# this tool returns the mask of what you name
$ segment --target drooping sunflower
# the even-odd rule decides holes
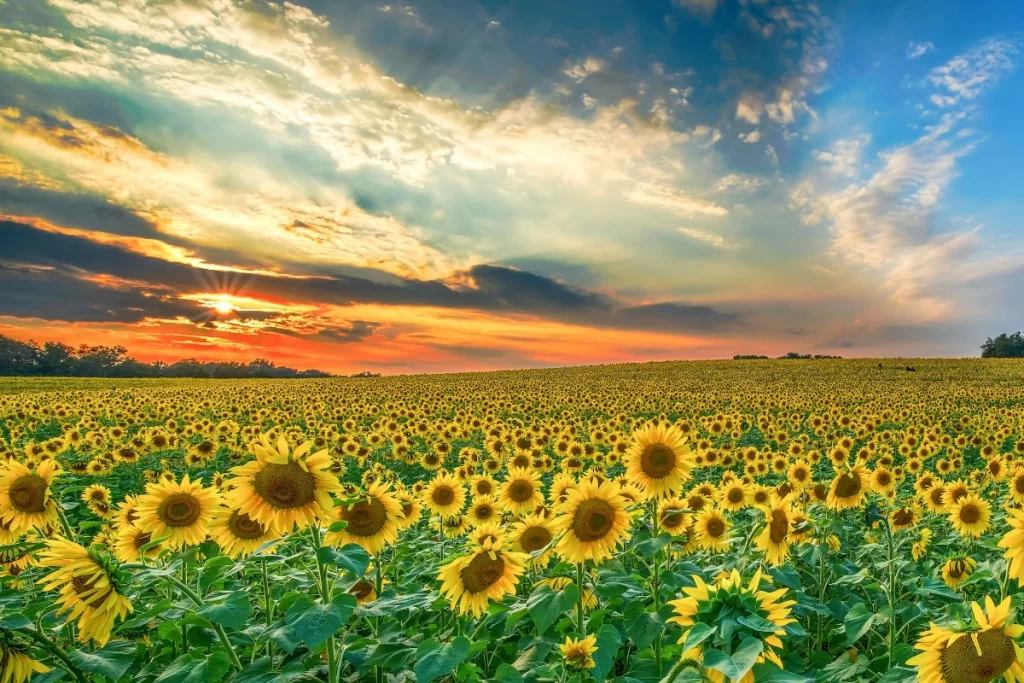
[[[907,505],[894,509],[889,516],[889,520],[892,530],[896,531],[908,528],[916,524],[919,518],[917,505]]]
[[[1009,623],[1010,597],[1005,598],[997,607],[991,597],[986,597],[984,611],[977,602],[970,603],[975,623],[966,629],[954,631],[932,623],[916,642],[915,648],[921,652],[907,661],[908,665],[917,667],[920,683],[986,683],[1002,677],[1008,683],[1024,680],[1024,653],[1016,642],[1024,632],[1024,626]]]
[[[735,651],[745,639],[756,638],[762,642],[762,649],[756,663],[770,662],[781,668],[785,668],[776,650],[782,649],[786,626],[796,622],[790,615],[794,600],[781,601],[787,592],[786,587],[773,591],[760,590],[760,583],[769,581],[759,569],[745,587],[738,571],[723,574],[716,583],[709,585],[699,576],[693,575],[694,588],[683,588],[684,598],[669,602],[676,614],[667,621],[680,625],[684,630],[678,642],[683,645],[694,626],[699,623],[712,627],[715,631],[706,644],[720,650]],[[775,629],[770,631],[752,628],[737,621],[741,616],[751,623],[753,618],[770,623]],[[683,652],[682,657],[703,664],[703,644]],[[716,669],[702,667],[703,674],[715,683],[723,683],[727,680],[724,674]],[[753,671],[748,671],[742,678],[732,679],[734,683],[754,683]]]
[[[931,529],[925,528],[921,530],[918,540],[912,544],[911,551],[911,555],[915,562],[921,560],[927,553],[933,533]]]
[[[592,634],[580,639],[574,639],[568,636],[565,642],[559,646],[562,657],[563,664],[568,671],[579,672],[595,668],[596,664],[593,655],[597,652],[596,636]]]
[[[685,535],[688,527],[692,524],[692,516],[687,505],[687,502],[678,497],[662,498],[658,503],[658,516],[659,528],[674,536]]]
[[[189,545],[198,545],[206,539],[210,522],[219,504],[218,493],[211,488],[204,488],[199,481],[192,482],[186,474],[180,482],[162,482],[147,485],[145,494],[139,497],[135,511],[138,516],[137,526],[151,533],[154,539],[163,539],[166,547],[177,549]]]
[[[861,506],[866,494],[867,482],[864,467],[860,465],[856,465],[843,472],[838,473],[833,480],[829,490],[827,502],[828,506],[835,510],[842,510]]]
[[[717,509],[707,507],[695,517],[694,525],[695,541],[701,548],[715,552],[720,552],[726,550],[729,544],[729,537],[728,533],[731,525],[724,515]]]
[[[941,569],[943,580],[949,587],[955,589],[970,577],[974,570],[977,566],[977,562],[971,557],[962,556],[948,559]]]
[[[108,641],[116,620],[123,619],[132,609],[131,603],[122,593],[110,564],[103,555],[62,538],[53,538],[46,541],[46,547],[38,557],[38,566],[55,568],[52,572],[37,581],[46,591],[60,589],[60,612],[70,611],[68,618],[77,620],[79,642],[85,643],[91,640],[99,647],[105,646]]]
[[[761,508],[765,515],[766,524],[763,530],[756,540],[756,546],[765,553],[766,559],[769,563],[775,566],[782,564],[787,558],[790,552],[789,534],[791,526],[791,513],[789,497],[773,499],[769,505]]]
[[[288,533],[294,528],[304,529],[318,519],[330,518],[333,505],[331,494],[342,489],[336,476],[330,471],[332,460],[327,449],[311,453],[314,441],[306,441],[290,452],[289,442],[282,436],[278,437],[275,448],[265,434],[260,434],[260,441],[254,441],[251,446],[256,459],[229,471],[235,477],[227,482],[235,487],[226,494],[225,504],[230,508],[246,514],[253,520],[265,526],[273,526],[281,533]]]
[[[597,564],[611,557],[619,543],[628,539],[631,520],[626,508],[627,504],[624,498],[619,494],[617,485],[607,481],[598,485],[592,481],[586,481],[570,492],[565,503],[559,506],[558,513],[551,522],[557,533],[562,533],[555,549],[567,562],[580,563],[591,560]]]
[[[58,518],[56,503],[51,496],[50,487],[55,477],[59,472],[56,461],[48,459],[38,464],[34,470],[16,460],[9,460],[0,464],[0,521],[4,524],[6,533],[18,538],[31,528],[36,527],[41,528],[56,523]]]
[[[535,569],[547,567],[553,554],[551,544],[555,536],[552,522],[540,515],[533,514],[521,518],[509,529],[510,546],[511,550],[529,555],[527,566]],[[535,557],[533,553],[539,553]]]
[[[460,515],[465,505],[466,493],[464,485],[445,471],[440,471],[425,487],[422,495],[423,503],[433,515],[437,515],[445,518]]]
[[[348,543],[355,543],[361,546],[371,555],[375,555],[398,540],[398,520],[402,515],[402,504],[390,491],[390,484],[378,482],[370,487],[358,501],[335,506],[335,520],[347,522],[347,526],[339,531],[326,533],[325,542],[331,545],[342,546]]]
[[[24,650],[14,643],[0,641],[0,680],[4,683],[25,683],[31,679],[35,673],[45,673],[51,670],[48,666],[34,659]]]
[[[500,600],[506,595],[515,594],[520,575],[524,572],[524,562],[529,558],[524,554],[505,550],[498,544],[489,541],[472,553],[456,558],[441,568],[437,579],[442,582],[440,592],[462,614],[469,614],[478,617],[485,612],[490,601]]]
[[[626,468],[626,477],[642,486],[649,497],[659,497],[678,493],[683,483],[690,479],[692,466],[690,449],[687,444],[686,435],[675,426],[650,423],[633,433],[633,443],[623,460]]]
[[[216,510],[210,525],[209,535],[217,543],[224,555],[232,558],[236,558],[248,556],[263,544],[282,535],[271,525],[265,525],[253,519],[247,514],[222,506]]]
[[[991,508],[988,502],[976,494],[972,493],[963,497],[948,507],[949,520],[954,527],[961,536],[976,538],[980,536],[988,529],[991,518]]]
[[[1009,575],[1017,580],[1019,585],[1024,585],[1024,510],[1017,508],[1008,508],[1006,522],[1012,527],[1002,538],[999,542],[999,546],[1005,549],[1004,557],[1009,561]]]
[[[544,504],[544,497],[541,488],[541,481],[539,472],[522,468],[510,468],[506,480],[502,483],[498,502],[502,508],[516,514],[520,514],[532,512],[536,506]]]

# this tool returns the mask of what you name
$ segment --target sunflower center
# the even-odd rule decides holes
[[[229,519],[228,526],[232,534],[237,538],[244,540],[251,540],[260,538],[265,532],[265,528],[257,521],[250,518],[248,514],[234,511]]]
[[[447,506],[452,505],[455,499],[455,492],[449,485],[439,485],[432,491],[432,500],[436,505]]]
[[[977,649],[971,636],[963,636],[942,651],[940,661],[944,681],[948,683],[987,683],[999,677],[1012,666],[1016,659],[1014,644],[1013,640],[1000,630],[989,630],[977,634]]]
[[[776,544],[784,542],[788,534],[790,523],[787,514],[781,510],[773,510],[772,517],[769,526],[769,536],[771,541]]]
[[[152,537],[151,533],[147,532],[143,532],[135,536],[134,541],[134,546],[136,550],[141,550],[141,548],[152,541]]]
[[[530,527],[523,532],[520,538],[520,544],[526,552],[531,553],[547,546],[552,539],[552,535],[545,527]]]
[[[848,474],[843,474],[838,479],[835,491],[837,496],[841,498],[851,498],[859,494],[862,489],[861,481],[859,476]]]
[[[574,533],[581,541],[588,542],[597,541],[603,538],[611,531],[613,521],[615,517],[615,508],[605,501],[598,499],[588,499],[581,502],[574,515],[572,526]]]
[[[705,530],[708,535],[714,538],[719,538],[725,533],[725,525],[722,519],[715,517],[708,520],[705,526]],[[788,528],[788,521],[787,526]]]
[[[743,489],[737,487],[730,489],[727,495],[728,501],[732,504],[737,504],[743,501],[745,494]]]
[[[930,494],[930,498],[933,504],[938,505],[942,504],[943,495],[943,491],[938,488],[933,488]]]
[[[197,451],[203,454],[207,454],[211,453],[215,449],[215,445],[209,440],[205,440],[197,446]]]
[[[1014,483],[1014,487],[1017,493],[1024,494],[1024,476],[1020,476],[1015,479]]]
[[[160,519],[166,526],[176,528],[189,527],[199,519],[201,512],[201,505],[198,499],[188,493],[176,493],[167,497],[160,505],[157,511]]]
[[[685,516],[682,512],[676,509],[667,509],[661,513],[660,520],[661,526],[665,528],[677,528],[684,522]]]
[[[688,497],[687,507],[691,510],[701,510],[704,506],[705,502],[703,497],[699,495]]]
[[[479,553],[461,570],[460,575],[467,592],[471,594],[476,594],[484,591],[496,583],[504,575],[505,565],[500,556],[496,555],[494,560],[486,553]]]
[[[382,530],[387,522],[387,510],[378,499],[372,497],[367,500],[355,504],[347,509],[343,508],[342,519],[348,523],[346,531],[357,536],[372,536]]]
[[[511,485],[509,489],[509,497],[515,502],[520,503],[528,501],[533,497],[534,489],[531,482],[524,480],[516,480]]]
[[[355,583],[348,591],[348,593],[354,595],[359,600],[363,599],[371,595],[375,587],[368,581],[362,580]]]
[[[474,513],[476,518],[482,520],[490,519],[493,515],[494,509],[490,505],[486,504],[481,504],[476,507]]]
[[[676,456],[673,450],[664,444],[657,443],[649,445],[645,448],[641,456],[640,466],[644,473],[650,477],[656,479],[660,479],[669,475],[675,467],[676,463]]]
[[[816,484],[813,489],[813,492],[816,499],[821,500],[825,500],[827,496],[827,490],[824,484]]]
[[[961,521],[966,524],[973,524],[979,521],[981,515],[980,510],[975,504],[966,504],[961,508],[959,516]]]
[[[291,509],[304,506],[314,501],[316,488],[316,479],[313,474],[302,469],[298,463],[291,462],[284,464],[267,464],[252,478],[252,486],[265,502],[277,509]]]
[[[489,495],[492,491],[492,487],[489,481],[484,480],[477,483],[476,488],[477,493],[481,495]]]
[[[913,512],[905,508],[901,508],[894,513],[893,520],[897,525],[907,525],[913,522],[914,517]]]
[[[21,513],[39,513],[45,510],[47,484],[44,478],[36,474],[27,474],[16,479],[10,487],[9,494],[12,506]]]
[[[88,580],[84,577],[76,576],[72,578],[72,585],[75,592],[88,606],[94,609],[99,609],[103,604],[106,599],[114,590],[108,585],[107,589],[95,592],[96,586],[103,577],[99,573],[92,578]]]

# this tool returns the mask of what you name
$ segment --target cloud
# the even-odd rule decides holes
[[[606,64],[603,60],[590,56],[579,62],[571,63],[563,69],[563,73],[567,75],[578,84],[594,73],[599,73],[605,68]]]
[[[746,92],[740,97],[735,114],[735,118],[745,121],[756,126],[760,121],[760,117],[764,107],[763,101],[757,93],[751,92]]]
[[[680,233],[689,237],[706,243],[719,248],[726,248],[732,246],[724,237],[693,228],[679,227],[677,229]]]
[[[718,4],[718,0],[673,0],[673,4],[694,14],[706,20],[710,18],[715,12]]]
[[[973,100],[1013,70],[1015,66],[1014,59],[1019,52],[1019,46],[1017,41],[999,37],[993,37],[985,40],[966,52],[953,58],[945,64],[934,69],[929,73],[927,80],[937,87],[947,91],[946,95],[940,94],[932,101],[939,106],[950,107],[964,99]]]
[[[742,142],[750,144],[758,142],[761,138],[761,134],[759,130],[755,130],[745,134],[740,133],[739,138]]]
[[[691,196],[672,187],[653,183],[641,183],[623,194],[628,201],[636,204],[666,209],[683,216],[705,215],[718,216],[723,216],[727,214],[728,210],[707,200]]]
[[[860,169],[861,161],[865,147],[871,142],[871,136],[866,134],[836,141],[830,151],[814,151],[813,155],[815,159],[827,165],[831,173],[837,176],[854,177]]]
[[[720,191],[728,191],[733,189],[743,191],[750,191],[766,185],[769,181],[763,178],[739,173],[730,173],[719,180],[715,188]]]
[[[936,48],[931,42],[927,41],[922,42],[910,41],[907,46],[905,53],[909,59],[916,59],[935,50]]]

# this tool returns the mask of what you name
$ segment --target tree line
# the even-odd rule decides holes
[[[128,356],[128,350],[122,346],[95,346],[81,345],[77,348],[56,341],[47,341],[41,345],[33,341],[23,342],[0,335],[0,376],[62,376],[140,378],[157,377],[200,378],[316,378],[334,376],[329,373],[314,369],[303,370],[277,365],[272,361],[260,357],[247,363],[235,361],[203,362],[190,358],[168,363],[161,361],[145,363]]]
[[[983,358],[1024,358],[1024,334],[1019,331],[1012,334],[1003,333],[994,338],[988,338],[985,343],[981,346]]]

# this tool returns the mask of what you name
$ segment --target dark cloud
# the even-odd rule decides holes
[[[46,232],[18,222],[0,221],[0,238],[4,247],[0,257],[6,263],[51,268],[37,277],[61,279],[63,285],[84,273],[106,275],[172,293],[221,292],[302,302],[316,302],[340,306],[368,303],[479,310],[489,312],[533,315],[574,324],[665,332],[695,332],[717,329],[739,322],[739,315],[707,307],[671,302],[628,307],[605,295],[571,287],[544,276],[500,266],[478,265],[466,272],[476,287],[459,286],[440,281],[425,281],[396,278],[377,280],[349,275],[300,279],[213,271],[142,255],[115,245],[102,244],[77,236]],[[56,320],[79,320],[68,307],[60,307],[62,315],[47,314],[45,305],[33,315]]]

